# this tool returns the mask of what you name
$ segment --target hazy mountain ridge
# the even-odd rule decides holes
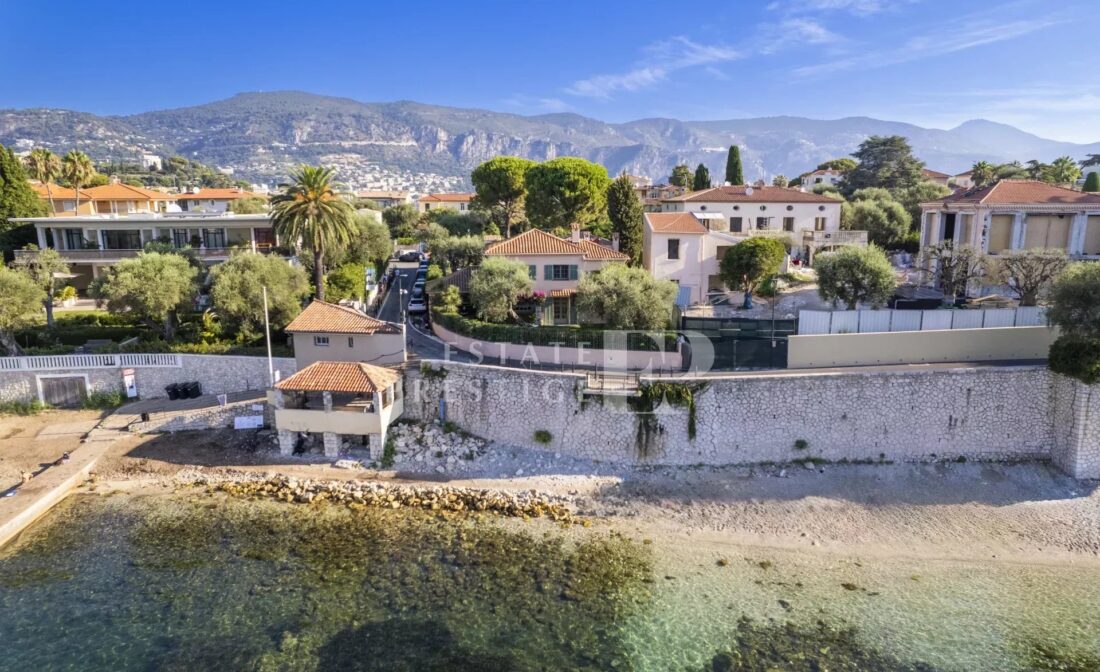
[[[569,113],[526,116],[485,110],[443,107],[411,102],[368,103],[298,92],[244,93],[204,105],[123,116],[100,116],[80,112],[44,109],[0,110],[0,143],[25,149],[41,144],[62,152],[76,146],[99,159],[132,157],[140,151],[183,155],[208,164],[233,168],[239,177],[270,181],[282,178],[294,163],[326,161],[339,166],[344,180],[357,187],[378,181],[374,174],[401,175],[394,180],[428,184],[426,175],[451,176],[467,180],[470,169],[497,154],[515,154],[538,160],[573,154],[604,163],[612,174],[622,170],[662,180],[676,163],[706,163],[716,179],[724,173],[725,149],[731,142],[741,145],[748,179],[783,173],[791,178],[827,159],[847,155],[868,135],[900,134],[909,138],[917,153],[930,168],[950,173],[965,170],[976,161],[1049,160],[1066,153],[1077,159],[1100,150],[1100,143],[1084,145],[1043,139],[1010,126],[982,120],[969,121],[951,130],[928,129],[905,123],[858,117],[824,120],[785,116],[719,121],[687,121],[653,118],[613,124]]]

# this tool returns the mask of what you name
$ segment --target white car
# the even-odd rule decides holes
[[[421,296],[412,298],[409,302],[407,307],[408,313],[422,313],[427,311],[427,306],[425,298],[422,294]]]

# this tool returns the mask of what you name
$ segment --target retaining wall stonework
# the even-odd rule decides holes
[[[690,437],[688,405],[660,404],[653,413],[637,413],[621,397],[584,395],[585,376],[436,362],[431,374],[409,368],[405,417],[437,419],[443,394],[447,418],[472,433],[492,440],[600,460],[647,464],[727,464],[787,461],[811,456],[828,460],[915,461],[959,458],[986,460],[1051,459],[1077,477],[1100,477],[1100,395],[1077,389],[1076,406],[1066,410],[1064,387],[1077,385],[1038,366],[969,368],[937,370],[680,379],[701,389],[695,393],[695,434]],[[552,437],[548,445],[535,441],[536,430],[548,430]],[[799,438],[809,443],[803,450],[794,446]],[[1054,456],[1055,446],[1063,446],[1064,457]],[[1083,428],[1066,432],[1065,423]]]
[[[204,394],[219,394],[266,389],[268,385],[268,361],[263,357],[184,354],[180,356],[181,367],[133,367],[139,396],[147,399],[167,396],[164,389],[168,384],[196,381],[201,382]],[[110,392],[122,390],[122,367],[61,370],[0,371],[0,402],[27,401],[38,398],[38,378],[49,376],[87,376],[89,392]],[[274,358],[274,367],[282,379],[297,371],[294,358]]]

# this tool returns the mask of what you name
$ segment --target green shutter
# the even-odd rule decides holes
[[[544,280],[553,280],[553,265],[544,265]]]
[[[530,279],[534,280],[537,278],[536,265],[529,265],[528,267],[529,275]]]
[[[569,265],[569,280],[578,280],[578,265]]]

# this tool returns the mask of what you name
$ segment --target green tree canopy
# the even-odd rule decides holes
[[[410,238],[415,236],[419,220],[419,213],[414,205],[403,203],[388,208],[383,211],[383,221],[388,227],[393,238]]]
[[[72,150],[65,154],[62,160],[62,168],[61,173],[69,186],[75,190],[75,212],[79,215],[80,195],[80,190],[87,186],[93,185],[92,179],[98,175],[91,160],[84,152]],[[105,175],[104,180],[103,184],[107,183]]]
[[[142,252],[133,258],[125,259],[108,269],[107,273],[97,278],[92,285],[92,294],[97,300],[105,302],[108,310],[114,313],[129,313],[161,330],[167,340],[174,339],[178,311],[188,308],[196,294],[199,271],[188,263],[184,256],[154,252]]]
[[[330,253],[330,262],[334,266],[350,263],[381,268],[393,254],[393,244],[388,226],[378,221],[369,211],[359,211],[352,215],[353,232],[349,241]]]
[[[632,265],[637,266],[641,263],[644,238],[643,225],[644,211],[641,201],[630,177],[624,173],[613,181],[607,192],[607,208],[612,234],[618,234],[620,251],[630,256]]]
[[[228,261],[212,267],[211,273],[211,298],[218,317],[237,331],[237,341],[249,342],[264,334],[263,287],[267,287],[267,296],[270,324],[273,331],[281,330],[300,312],[302,303],[310,293],[309,281],[304,270],[277,257],[246,252],[233,255]],[[363,276],[360,272],[358,282],[363,285]]]
[[[8,354],[13,356],[20,354],[20,349],[14,337],[14,331],[32,325],[40,314],[42,302],[46,299],[45,293],[28,274],[0,266],[0,299],[0,344]]]
[[[872,136],[861,143],[857,151],[852,154],[858,161],[857,165],[846,173],[839,184],[841,193],[849,196],[856,191],[869,187],[879,187],[887,189],[893,193],[899,190],[913,187],[923,180],[922,170],[923,164],[913,156],[908,140],[902,136]]]
[[[53,298],[57,289],[65,285],[66,281],[56,276],[69,274],[69,266],[56,250],[47,248],[40,251],[34,255],[29,255],[17,261],[17,268],[25,273],[34,281],[37,286],[45,292],[46,297],[43,301],[47,318],[47,326],[54,326],[53,309]]]
[[[604,215],[606,204],[606,194],[610,180],[604,167],[576,157],[562,157],[538,164],[527,170],[525,181],[527,191],[526,202],[526,214],[531,223],[541,229],[569,228],[574,222],[584,228]]]
[[[471,179],[476,192],[476,204],[490,211],[506,237],[512,236],[512,225],[523,217],[524,200],[527,194],[526,173],[537,163],[527,159],[511,156],[497,156],[477,166],[471,173]]]
[[[903,206],[891,197],[889,192],[880,188],[867,188],[853,193],[851,202],[842,205],[842,229],[867,231],[869,242],[888,249],[895,247],[903,241],[910,228],[911,220],[910,216]]]
[[[39,147],[34,149],[24,159],[25,166],[30,177],[42,183],[46,187],[50,213],[55,211],[52,189],[53,184],[61,175],[61,159],[47,148]]]
[[[490,229],[499,234],[499,230],[484,211],[477,210],[460,213],[448,213],[438,218],[437,223],[448,231],[452,236],[483,235],[490,234]],[[522,208],[520,212],[521,217],[511,221],[511,225],[518,231],[522,222]]]
[[[920,203],[928,202],[943,198],[951,194],[953,190],[948,186],[925,180],[915,186],[896,191],[894,195],[896,200],[904,207],[909,216],[909,231],[920,231],[921,212]]]
[[[1088,154],[1086,158],[1079,162],[1079,165],[1083,168],[1094,166],[1100,166],[1100,154],[1092,153]]]
[[[1068,156],[1063,156],[1054,160],[1047,168],[1044,172],[1044,179],[1049,182],[1062,185],[1069,185],[1074,183],[1079,179],[1081,172],[1077,162]]]
[[[480,236],[470,235],[468,236],[452,236],[436,240],[432,244],[430,250],[433,262],[438,264],[445,273],[450,273],[464,268],[478,265],[482,259],[485,246],[484,239]]]
[[[455,285],[446,285],[443,289],[434,296],[432,303],[434,309],[442,313],[457,314],[462,306],[461,292]]]
[[[1100,339],[1100,303],[1097,299],[1100,295],[1100,265],[1092,262],[1076,262],[1068,265],[1063,272],[1052,284],[1048,299],[1047,317],[1051,323],[1059,327],[1063,333],[1077,335],[1093,339]]]
[[[996,166],[984,160],[974,163],[971,169],[971,181],[975,187],[980,188],[988,186],[994,183],[997,179]]]
[[[469,282],[470,299],[479,317],[485,321],[501,323],[517,318],[514,309],[519,297],[530,294],[532,286],[527,265],[517,260],[500,257],[486,259],[472,275]]]
[[[690,168],[685,164],[679,164],[674,167],[671,173],[669,180],[669,184],[687,189],[690,189],[693,184],[694,176]]]
[[[922,272],[939,289],[944,293],[944,304],[953,304],[957,298],[965,296],[971,284],[982,279],[988,271],[987,265],[980,251],[968,245],[955,246],[951,241],[944,241],[935,245],[923,248],[921,252],[923,265]]]
[[[696,191],[708,189],[712,186],[710,176],[709,170],[703,163],[699,163],[694,173],[693,180],[692,189]]]
[[[235,200],[230,203],[229,208],[230,212],[237,214],[262,214],[268,212],[268,203],[266,199],[258,196],[247,196]]]
[[[817,170],[834,170],[842,172],[846,172],[854,169],[859,164],[852,158],[843,157],[843,158],[832,159],[817,165]]]
[[[814,256],[814,269],[817,273],[819,294],[823,300],[843,304],[850,310],[854,310],[861,305],[879,307],[887,302],[896,288],[896,273],[882,249],[874,245],[863,247],[845,247],[833,252],[825,252]]]
[[[785,175],[781,174],[777,174],[772,181],[772,185],[774,186],[783,188],[788,187],[789,182]]]
[[[348,245],[356,232],[353,217],[354,212],[350,204],[339,196],[333,170],[319,166],[303,166],[292,171],[290,185],[284,193],[271,198],[272,222],[277,233],[286,241],[300,242],[313,256],[314,288],[318,299],[324,300],[324,287],[325,255],[327,251]]]
[[[725,174],[725,181],[732,185],[744,185],[744,180],[742,163],[739,146],[731,145],[728,150]]]
[[[576,296],[579,310],[584,314],[598,318],[609,329],[664,329],[668,327],[672,308],[677,292],[676,284],[667,280],[657,280],[643,269],[629,267],[622,264],[609,264],[597,272],[586,273],[579,283]]]
[[[326,297],[329,302],[338,302],[342,300],[349,300],[362,301],[365,297],[365,274],[366,266],[358,263],[350,262],[333,267],[325,276],[326,288]]]
[[[1068,264],[1068,259],[1064,251],[1056,249],[1029,249],[1024,251],[1002,253],[994,258],[990,258],[992,266],[991,270],[995,278],[1016,293],[1022,306],[1036,306],[1039,300],[1055,278],[1059,277]]]
[[[10,221],[10,218],[43,216],[47,214],[47,207],[29,185],[27,175],[21,162],[10,149],[0,145],[0,249],[7,250],[15,249],[33,241],[33,225],[21,225]]]
[[[751,297],[763,281],[777,274],[786,254],[786,248],[782,242],[773,238],[753,237],[734,246],[727,251],[720,264],[720,276],[728,288],[745,291],[745,308],[752,308]]]
[[[1088,174],[1085,181],[1083,191],[1093,193],[1100,192],[1100,172],[1094,171]]]

